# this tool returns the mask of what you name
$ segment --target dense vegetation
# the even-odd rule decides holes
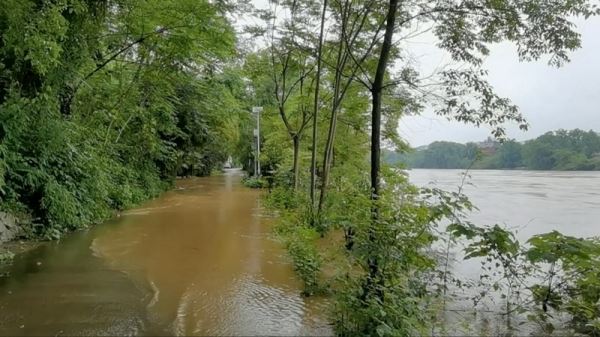
[[[269,8],[257,12],[261,22],[246,30],[260,40],[259,48],[248,54],[243,68],[253,87],[253,105],[263,106],[261,163],[267,179],[248,179],[248,186],[269,186],[268,205],[280,216],[276,230],[288,250],[297,272],[305,284],[305,296],[320,294],[332,298],[331,318],[336,333],[343,336],[364,335],[395,336],[459,334],[500,334],[529,333],[548,334],[557,329],[566,334],[577,332],[594,336],[600,335],[600,284],[598,280],[600,244],[597,240],[568,237],[554,232],[533,237],[527,242],[518,242],[512,233],[495,224],[473,224],[465,219],[473,207],[462,193],[418,188],[409,184],[405,175],[381,163],[382,144],[404,151],[408,147],[395,131],[399,117],[429,108],[446,117],[473,124],[491,126],[494,137],[503,138],[505,122],[514,122],[527,129],[527,123],[509,99],[497,96],[485,78],[482,60],[492,43],[509,40],[517,45],[521,60],[535,60],[548,55],[550,64],[559,66],[568,60],[568,52],[580,46],[579,36],[570,22],[573,17],[597,14],[596,7],[587,2],[491,1],[467,1],[329,0],[288,0],[270,3]],[[456,63],[433,75],[420,76],[407,39],[429,29]],[[499,324],[490,331],[477,330],[473,319],[459,324],[447,309],[459,291],[465,291],[476,318],[484,303],[498,299]],[[483,267],[481,280],[466,280],[449,269],[454,251],[462,249],[464,258],[479,260]],[[479,156],[477,147],[456,145],[447,150],[451,154],[444,165],[463,167]]]
[[[166,189],[177,175],[207,174],[230,154],[246,166],[254,159],[251,144],[253,122],[247,112],[252,105],[265,107],[261,119],[262,171],[269,175],[267,184],[260,179],[247,180],[250,186],[269,186],[268,203],[280,216],[277,232],[288,248],[298,274],[306,284],[305,295],[324,294],[332,297],[332,321],[338,335],[410,336],[446,333],[446,303],[455,287],[471,287],[475,304],[492,292],[502,296],[507,333],[519,328],[519,319],[535,323],[543,334],[558,329],[595,336],[600,335],[600,244],[597,240],[571,238],[554,232],[537,236],[519,244],[511,233],[496,225],[478,227],[464,219],[473,206],[460,191],[454,193],[411,186],[405,176],[381,163],[382,143],[404,150],[407,146],[395,131],[401,116],[431,108],[441,115],[471,124],[491,126],[494,136],[503,137],[505,123],[512,122],[526,129],[527,123],[509,99],[498,96],[488,82],[482,64],[491,44],[507,40],[517,45],[520,60],[547,58],[550,65],[561,66],[581,42],[572,20],[599,14],[596,5],[587,0],[562,1],[512,0],[476,1],[322,0],[287,0],[269,3],[269,9],[258,11],[242,36],[252,36],[253,47],[242,48],[228,18],[247,8],[221,1],[180,0],[7,0],[0,9],[0,191],[2,210],[31,215],[30,233],[48,238],[105,219],[112,210],[129,207]],[[439,45],[455,62],[436,74],[422,76],[416,66],[407,39],[429,29]],[[487,274],[477,283],[466,283],[448,269],[451,249],[463,248],[466,258],[481,259]]]
[[[126,208],[156,195],[169,186],[176,175],[205,175],[221,163],[237,144],[240,137],[245,89],[235,65],[236,39],[234,31],[226,17],[227,6],[196,0],[102,0],[6,0],[0,8],[0,206],[3,210],[22,214],[31,220],[26,234],[56,239],[66,230],[76,229],[104,219],[114,210]]]
[[[464,169],[468,168],[483,169],[510,169],[551,170],[600,170],[600,135],[593,131],[584,131],[576,129],[569,131],[561,130],[547,133],[534,139],[522,143],[511,140],[500,142],[485,141],[482,146],[476,143],[461,144],[450,142],[434,142],[425,148],[402,153],[386,152],[385,159],[391,164],[403,164],[409,168]]]

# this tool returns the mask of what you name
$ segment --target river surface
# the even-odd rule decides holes
[[[463,183],[464,170],[437,170],[415,169],[408,171],[410,181],[419,186],[437,187],[449,191],[457,191],[462,184],[462,190],[479,210],[470,213],[470,220],[479,225],[491,225],[498,224],[517,230],[518,239],[525,239],[533,235],[557,230],[565,234],[580,237],[600,236],[600,172],[567,171],[528,171],[474,170],[468,171]]]
[[[270,238],[269,218],[263,214],[260,204],[259,192],[241,186],[239,171],[230,170],[221,176],[180,180],[174,190],[105,224],[68,236],[59,242],[49,243],[27,253],[17,256],[6,277],[0,277],[0,335],[326,335],[332,333],[325,320],[325,305],[322,300],[300,296],[301,284],[296,277],[281,245]]]
[[[518,240],[524,242],[532,236],[556,230],[564,234],[579,237],[589,237],[600,236],[600,172],[578,171],[532,171],[510,170],[452,170],[414,169],[408,171],[410,181],[416,185],[424,187],[436,187],[447,191],[456,192],[460,189],[478,209],[468,214],[468,219],[480,226],[497,224],[514,231]],[[458,260],[454,265],[455,272],[470,277],[478,277],[481,270],[477,262]]]
[[[416,169],[408,171],[410,181],[419,186],[435,187],[448,191],[457,191],[461,189],[478,209],[468,214],[469,220],[478,225],[498,225],[514,230],[519,241],[524,242],[533,235],[545,233],[556,230],[564,234],[579,237],[587,237],[600,236],[600,172],[512,171],[474,170],[467,172],[465,177],[465,170],[434,170]],[[447,305],[446,334],[475,336],[482,335],[545,335],[537,330],[538,326],[528,323],[525,317],[513,316],[512,331],[508,332],[505,316],[501,314],[505,301],[498,298],[499,293],[492,294],[474,310],[471,297],[479,293],[479,288],[467,288],[461,291],[450,286],[450,291],[456,295]],[[481,259],[462,260],[463,254],[458,251],[451,252],[450,270],[464,281],[469,280],[477,282],[482,274]],[[569,331],[562,333],[559,328],[557,335],[569,335]],[[557,329],[562,326],[558,322]]]

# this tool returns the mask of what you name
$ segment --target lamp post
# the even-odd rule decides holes
[[[255,170],[255,174],[258,178],[259,177],[261,176],[260,157],[260,114],[264,108],[260,107],[253,107],[252,110],[253,113],[256,114],[256,119],[257,125],[255,130],[254,128],[254,136],[256,137],[257,141],[257,150],[255,164],[256,165]]]

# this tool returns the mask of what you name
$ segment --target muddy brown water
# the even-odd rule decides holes
[[[331,329],[327,324],[325,302],[315,298],[305,298],[300,295],[301,284],[296,277],[282,247],[270,237],[270,220],[261,208],[259,192],[244,188],[240,182],[240,171],[230,170],[221,176],[180,180],[174,190],[105,224],[69,236],[59,242],[46,244],[18,257],[7,271],[9,276],[0,277],[0,335],[331,335]]]
[[[446,170],[416,169],[409,171],[410,181],[419,186],[435,187],[454,192],[460,190],[465,193],[478,209],[468,214],[469,220],[478,225],[492,225],[496,224],[514,231],[517,239],[524,243],[533,235],[547,233],[556,230],[567,235],[578,237],[600,237],[600,172],[584,172],[505,170],[469,170],[465,178],[465,170]],[[536,324],[528,324],[525,316],[513,315],[511,330],[507,329],[506,318],[503,314],[505,301],[496,298],[500,293],[492,294],[495,300],[487,303],[480,303],[477,314],[474,312],[471,297],[479,293],[482,288],[467,288],[462,291],[451,289],[457,296],[448,306],[452,311],[448,316],[446,334],[465,336],[491,335],[496,336],[511,335],[515,336],[544,335]],[[451,270],[464,280],[478,281],[483,273],[480,263],[481,259],[463,260],[463,254],[455,251]],[[560,330],[564,324],[563,317],[554,317],[557,330],[553,335],[574,335],[569,331]]]

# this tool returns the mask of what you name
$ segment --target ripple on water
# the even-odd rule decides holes
[[[227,293],[217,296],[189,287],[181,298],[177,312],[177,316],[173,324],[174,333],[178,335],[264,335],[281,336],[304,335],[330,335],[331,331],[324,321],[320,322],[311,318],[307,319],[307,309],[304,298],[293,289],[285,289],[267,284],[264,280],[249,275],[233,281],[232,286]]]

